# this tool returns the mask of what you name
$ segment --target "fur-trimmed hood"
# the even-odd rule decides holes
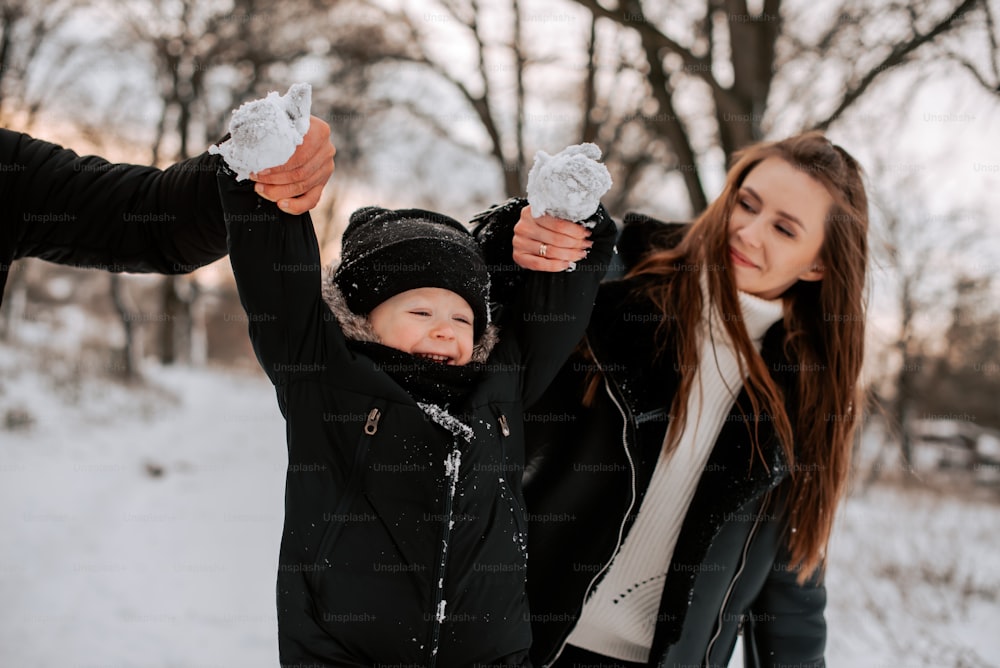
[[[322,295],[325,302],[336,318],[345,337],[350,340],[377,343],[381,343],[370,322],[366,316],[357,314],[350,310],[340,289],[333,280],[337,265],[328,265],[323,268],[322,283]],[[470,363],[485,363],[499,339],[499,329],[494,323],[489,323],[479,340],[475,342]]]

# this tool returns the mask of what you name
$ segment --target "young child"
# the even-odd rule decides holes
[[[365,208],[353,213],[343,238],[342,259],[336,271],[321,273],[319,250],[310,217],[284,214],[228,172],[219,179],[229,238],[230,257],[257,358],[276,388],[279,406],[287,424],[288,472],[277,590],[280,659],[283,666],[419,666],[423,667],[524,666],[530,641],[530,616],[525,592],[526,538],[521,482],[523,463],[522,410],[542,393],[584,331],[598,285],[611,258],[616,229],[602,207],[589,218],[593,247],[573,272],[531,272],[511,290],[499,322],[490,324],[488,257],[510,256],[512,230],[527,202],[515,199],[478,217],[477,238],[453,218],[426,211]]]

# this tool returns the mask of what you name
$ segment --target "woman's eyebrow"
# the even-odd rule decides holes
[[[776,214],[798,225],[804,232],[806,228],[803,223],[797,217],[779,209]],[[764,201],[756,191],[749,186],[744,186],[742,187],[760,202]]]

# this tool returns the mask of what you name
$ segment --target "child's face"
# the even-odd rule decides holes
[[[396,295],[379,304],[369,315],[369,319],[382,344],[411,354],[449,365],[465,365],[470,361],[473,349],[473,311],[466,301],[456,293],[445,289],[427,287],[409,290]]]

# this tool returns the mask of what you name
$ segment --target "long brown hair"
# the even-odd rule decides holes
[[[786,532],[793,565],[803,582],[822,564],[837,504],[846,486],[860,397],[859,377],[863,359],[868,215],[867,199],[859,164],[845,151],[816,131],[778,141],[755,144],[736,154],[721,195],[699,216],[676,248],[652,252],[628,274],[663,280],[642,281],[644,293],[662,314],[655,355],[675,355],[682,377],[670,411],[673,416],[667,435],[667,452],[676,447],[687,418],[687,405],[698,363],[698,328],[704,309],[699,273],[708,280],[709,308],[723,314],[740,314],[729,249],[729,223],[744,179],[757,164],[770,157],[779,157],[812,177],[829,191],[835,202],[827,215],[819,260],[824,269],[822,280],[815,282],[798,281],[781,296],[784,304],[785,353],[798,378],[794,401],[787,412],[784,397],[749,337],[741,317],[722,317],[724,327],[738,352],[753,413],[769,415],[790,464],[792,478]],[[751,434],[756,453],[760,453],[755,419]],[[689,270],[697,262],[702,272]]]

